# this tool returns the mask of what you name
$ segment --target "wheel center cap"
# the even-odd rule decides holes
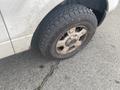
[[[77,39],[75,38],[71,38],[73,39],[69,38],[66,42],[66,46],[73,46],[77,41]]]

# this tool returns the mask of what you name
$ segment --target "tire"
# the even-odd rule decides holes
[[[68,5],[58,6],[47,15],[41,23],[39,27],[39,48],[42,55],[47,58],[56,59],[64,59],[72,57],[74,55],[84,48],[89,42],[93,36],[96,30],[97,26],[97,19],[94,13],[89,9],[84,6],[83,6],[79,4],[70,4]],[[75,50],[72,52],[65,54],[59,54],[56,50],[56,45],[58,41],[58,40],[62,35],[62,34],[66,32],[71,28],[79,26],[80,25],[85,25],[83,26],[87,27],[87,32],[88,32],[85,40],[80,47]]]

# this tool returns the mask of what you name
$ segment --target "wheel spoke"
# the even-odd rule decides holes
[[[58,40],[57,47],[65,46],[65,40],[60,40],[59,42]]]
[[[76,48],[80,46],[81,46],[82,42],[83,41],[77,41],[74,45]]]
[[[69,51],[69,47],[67,46],[66,45],[62,51],[60,51],[64,54],[67,54]]]
[[[70,36],[76,33],[75,29],[76,31],[76,28],[73,28],[71,29],[66,33]]]
[[[79,37],[79,38],[86,34],[87,32],[87,30],[86,29],[82,29],[81,31],[77,33]]]

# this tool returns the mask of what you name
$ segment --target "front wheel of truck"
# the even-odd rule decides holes
[[[47,15],[42,22],[39,27],[40,28],[39,33],[39,47],[41,54],[45,57],[55,59],[64,59],[72,57],[74,55],[83,49],[89,42],[93,36],[96,30],[98,22],[96,17],[94,13],[93,13],[91,9],[89,9],[86,7],[79,4],[70,4],[68,5],[60,6],[56,8]]]

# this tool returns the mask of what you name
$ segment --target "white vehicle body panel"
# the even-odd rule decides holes
[[[31,41],[33,34],[35,31],[37,27],[44,17],[55,7],[59,4],[63,2],[65,0],[0,0],[0,8],[5,20],[6,25],[8,29],[10,36],[15,52],[13,52],[10,42],[10,40],[7,40],[4,44],[0,43],[0,48],[6,43],[6,45],[9,44],[10,48],[7,49],[7,45],[6,48],[6,52],[9,52],[9,54],[12,54],[21,52],[29,49],[31,45]],[[119,0],[108,0],[109,6],[109,11],[113,10],[117,5]],[[4,54],[3,56],[9,56],[5,54]],[[0,56],[2,53],[3,52],[0,52]],[[5,39],[9,39],[10,38],[7,38]],[[1,34],[1,30],[0,32]],[[1,48],[0,50],[2,50]],[[0,57],[1,59],[1,55]]]
[[[10,1],[6,0],[0,0],[0,7],[3,15],[6,22],[6,23],[9,33],[10,34],[14,49],[15,49],[15,53],[18,53],[29,49],[31,45],[31,41],[33,34],[35,31],[38,25],[47,14],[56,6],[62,2],[64,1],[62,0],[52,0],[52,3],[51,0],[8,0]]]
[[[9,37],[7,33],[6,29],[4,25],[4,23],[1,16],[1,12],[0,15],[0,58],[2,58],[6,56],[8,56],[12,54],[14,54],[14,53],[11,43],[9,39]]]
[[[110,11],[114,10],[117,6],[119,2],[119,0],[108,0],[109,6],[109,11]]]

